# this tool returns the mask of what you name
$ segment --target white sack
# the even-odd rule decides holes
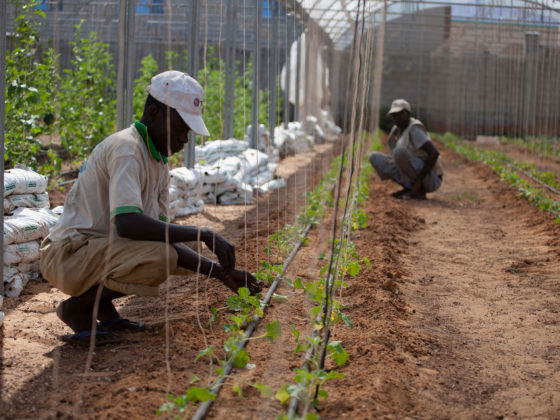
[[[249,175],[258,173],[260,167],[267,166],[269,160],[267,155],[255,149],[249,149],[242,153],[242,157],[246,160],[248,164],[247,169],[247,175]]]
[[[170,171],[170,184],[180,189],[192,189],[197,187],[201,179],[201,175],[197,169],[192,169],[181,167],[182,168],[177,168]]]
[[[17,243],[9,245],[4,246],[3,252],[4,264],[15,264],[37,260],[40,258],[39,250],[40,244],[38,240],[21,243]]]
[[[40,270],[40,260],[34,260],[36,261],[25,262],[17,264],[4,264],[3,275],[3,279],[5,282],[10,278],[19,273],[28,273],[30,276],[30,278],[35,278],[39,276]]]
[[[21,243],[45,237],[48,235],[50,227],[57,223],[58,218],[50,209],[38,209],[18,208],[13,211],[13,216],[6,216],[4,219],[4,245],[8,245],[14,243]]]
[[[64,210],[64,206],[58,206],[54,208],[53,207],[52,211],[55,215],[60,216],[62,215]]]
[[[230,139],[228,140],[218,140],[207,142],[204,146],[195,146],[195,161],[198,163],[210,164],[219,159],[231,156],[236,156],[248,148],[248,145],[244,142],[234,139]]]
[[[218,203],[226,205],[237,205],[250,204],[252,200],[253,196],[253,190],[251,186],[246,184],[241,184],[240,189],[235,192],[226,192],[218,197]]]
[[[258,190],[260,194],[264,194],[272,190],[281,188],[285,186],[286,184],[285,180],[282,178],[278,178],[270,181],[258,187]]]
[[[4,171],[4,197],[14,194],[43,193],[46,191],[47,187],[48,178],[33,171],[28,169],[19,168],[15,168]]]
[[[169,188],[169,203],[178,199],[180,195],[180,190],[176,187],[172,185]]]
[[[21,293],[27,284],[29,280],[28,276],[22,273],[21,273],[14,276],[4,284],[4,292],[7,297],[18,297]]]
[[[50,206],[48,193],[44,193],[30,194],[13,194],[5,198],[4,199],[4,213],[9,213],[14,209],[19,207],[36,208],[49,208]]]
[[[176,217],[188,216],[188,215],[202,212],[204,209],[204,204],[203,200],[198,200],[197,202],[191,205],[188,205],[179,209],[176,213]]]

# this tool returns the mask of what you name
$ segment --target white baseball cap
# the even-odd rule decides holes
[[[203,100],[203,90],[199,83],[193,78],[187,74],[179,71],[169,70],[154,76],[151,80],[151,84],[146,89],[154,98],[163,103],[176,110],[188,126],[197,134],[205,136],[211,135],[201,117],[201,112]]]
[[[390,110],[387,113],[387,115],[397,113],[403,110],[407,110],[410,114],[411,112],[411,107],[409,103],[404,99],[396,99],[392,102]]]

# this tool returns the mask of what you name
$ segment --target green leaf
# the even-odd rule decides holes
[[[190,379],[190,383],[192,384],[201,380],[201,378],[194,374],[193,374]]]
[[[330,355],[337,364],[339,366],[343,365],[348,359],[348,354],[342,346],[340,341],[332,341],[327,346]]]
[[[328,398],[328,393],[322,389],[319,389],[318,393],[317,394],[319,398],[324,398],[324,399]]]
[[[258,382],[255,386],[260,392],[261,393],[261,397],[266,398],[272,398],[273,393],[272,388],[271,386],[263,384],[260,382]]]
[[[353,277],[360,273],[360,266],[358,262],[356,261],[350,261],[348,264],[348,273]]]
[[[295,289],[304,289],[304,286],[301,278],[299,277],[297,277],[294,282],[293,285]]]
[[[240,287],[237,292],[239,296],[242,300],[246,300],[249,298],[250,294],[250,293],[249,289],[245,287]]]
[[[296,328],[294,324],[291,324],[290,329],[290,330],[295,337],[296,342],[299,341],[300,333],[300,331]]]
[[[281,326],[280,322],[277,320],[270,323],[267,323],[267,330],[266,337],[270,339],[272,341],[281,334]]]
[[[248,352],[244,349],[243,349],[239,351],[238,351],[235,356],[233,360],[233,366],[236,368],[243,368],[246,366],[250,359]]]
[[[232,388],[233,392],[238,393],[236,394],[240,397],[244,396],[243,395],[242,387],[239,385],[233,385]]]
[[[196,361],[197,360],[207,355],[212,355],[214,354],[213,350],[213,346],[209,346],[209,347],[203,350],[199,351],[196,357]]]
[[[353,324],[350,319],[350,316],[346,314],[339,312],[339,314],[344,323],[350,327],[351,328],[353,328]]]
[[[283,404],[287,402],[290,398],[290,395],[287,390],[288,384],[285,384],[276,392],[275,397],[278,400]]]
[[[213,401],[216,399],[216,395],[211,393],[207,388],[200,388],[195,386],[191,386],[187,391],[185,395],[187,400],[194,402],[203,402],[211,400]]]
[[[282,303],[286,302],[289,300],[289,296],[285,295],[281,295],[274,293],[272,297],[272,298],[275,302]]]

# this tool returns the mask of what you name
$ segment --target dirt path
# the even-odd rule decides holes
[[[414,204],[414,213],[425,220],[425,226],[411,237],[412,245],[403,259],[403,265],[408,274],[401,288],[405,299],[415,313],[410,318],[411,328],[423,330],[437,346],[430,358],[424,361],[417,383],[417,413],[427,418],[513,418],[557,418],[560,412],[560,359],[558,355],[560,339],[559,315],[560,305],[560,268],[557,243],[558,231],[547,218],[515,199],[492,175],[478,165],[463,164],[447,168],[444,188],[429,201]]]

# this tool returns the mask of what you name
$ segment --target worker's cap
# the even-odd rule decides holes
[[[179,71],[170,70],[159,74],[155,76],[151,79],[151,83],[146,90],[157,100],[177,110],[179,114],[185,122],[195,133],[205,136],[211,135],[201,117],[201,112],[203,100],[203,90],[199,83],[193,78],[187,74]]]
[[[410,114],[411,112],[411,107],[407,100],[401,99],[396,99],[392,102],[390,110],[388,111],[387,116],[388,116],[395,113],[401,112],[403,110],[407,110]]]

